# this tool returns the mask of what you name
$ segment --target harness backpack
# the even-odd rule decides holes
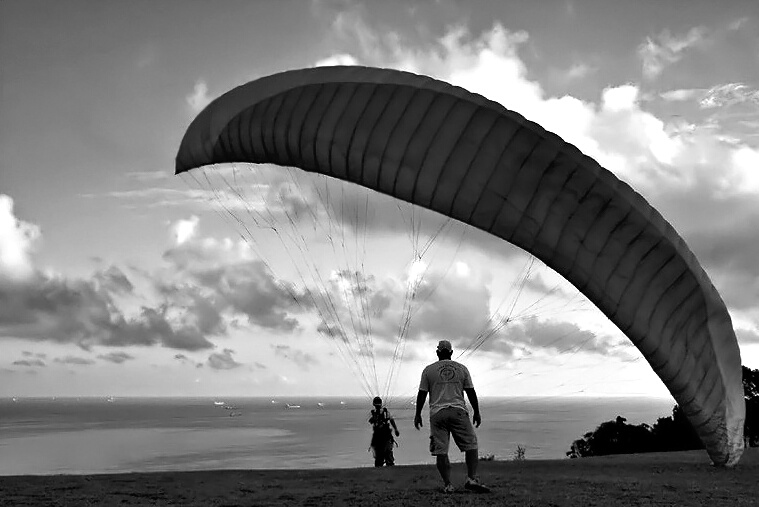
[[[390,417],[387,408],[383,407],[378,411],[372,410],[370,421],[373,427],[373,432],[372,445],[377,445],[388,440],[394,442],[392,435],[392,431],[390,423]]]

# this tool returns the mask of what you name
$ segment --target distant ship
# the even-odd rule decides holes
[[[292,405],[288,403],[286,406],[289,409],[298,409],[302,407],[299,405]]]
[[[107,402],[112,403],[116,400],[115,399],[113,396],[108,396],[106,399]]]
[[[214,405],[218,406],[222,406],[226,404],[225,403],[224,401],[213,401]]]
[[[321,408],[324,408],[325,406],[326,405],[322,402],[318,402],[317,405],[318,406]]]
[[[12,400],[12,402],[15,402],[13,403],[17,402],[17,398],[15,397],[13,397]]]

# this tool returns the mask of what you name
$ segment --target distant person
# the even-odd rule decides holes
[[[468,369],[463,365],[451,359],[453,350],[451,343],[446,340],[440,340],[436,350],[438,361],[427,366],[422,373],[416,405],[414,424],[418,431],[422,425],[422,411],[428,392],[430,396],[430,453],[436,457],[437,468],[444,482],[444,493],[451,493],[456,490],[451,482],[451,466],[448,455],[449,443],[451,434],[459,450],[464,452],[467,470],[465,489],[477,492],[490,492],[489,488],[482,484],[477,476],[478,456],[478,442],[473,426],[468,417],[464,396],[466,392],[473,410],[472,420],[477,427],[482,423],[477,396]]]
[[[397,438],[400,433],[393,418],[386,407],[383,406],[381,397],[375,397],[373,401],[373,408],[370,413],[369,422],[372,426],[373,431],[370,445],[374,453],[375,467],[381,467],[386,464],[389,466],[394,466],[394,456],[393,449],[396,442],[393,436],[393,432]]]

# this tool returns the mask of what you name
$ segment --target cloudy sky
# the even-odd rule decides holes
[[[318,65],[359,64],[397,68],[432,75],[491,98],[564,137],[634,187],[672,223],[697,255],[730,309],[745,365],[759,369],[759,7],[755,1],[610,2],[602,0],[539,2],[456,1],[374,2],[313,0],[276,2],[5,0],[0,11],[0,396],[49,395],[359,395],[385,391],[388,378],[395,397],[414,396],[421,367],[434,359],[434,342],[449,338],[470,367],[480,394],[608,395],[627,394],[667,395],[666,390],[624,336],[571,286],[521,252],[481,234],[351,188],[264,167],[228,169],[223,175],[239,177],[246,192],[240,205],[225,179],[173,175],[174,157],[187,124],[209,101],[235,86],[278,71]],[[300,230],[245,228],[249,210],[301,210]]]

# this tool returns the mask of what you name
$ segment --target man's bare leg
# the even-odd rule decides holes
[[[445,485],[451,484],[451,466],[448,455],[446,454],[444,455],[436,455],[436,462],[437,468],[443,480]]]
[[[466,489],[480,493],[486,493],[490,491],[490,488],[481,483],[477,477],[478,453],[478,449],[470,450],[465,452],[465,456],[467,468],[468,477],[464,487]]]
[[[465,458],[468,478],[475,479],[477,474],[478,456],[478,449],[474,449],[472,450],[467,450],[465,453]]]

